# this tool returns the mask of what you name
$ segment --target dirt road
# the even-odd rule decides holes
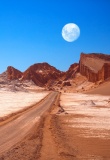
[[[58,93],[56,92],[52,92],[43,102],[38,105],[35,105],[35,106],[24,113],[19,117],[16,119],[0,127],[0,154],[5,151],[6,151],[26,136],[26,135],[33,126],[38,120],[43,113],[51,107],[54,102],[56,97]]]
[[[84,128],[76,127],[78,128],[70,127],[69,121],[70,122],[76,118],[78,118],[82,115],[74,114],[70,114],[66,112],[60,107],[59,102],[59,97],[60,95],[58,93],[52,92],[48,97],[43,103],[42,107],[42,103],[25,114],[26,117],[23,119],[22,118],[23,114],[20,119],[20,117],[13,121],[8,124],[1,127],[1,130],[3,130],[3,127],[13,124],[9,130],[4,130],[4,132],[0,133],[0,141],[1,145],[0,152],[3,151],[3,147],[5,152],[0,154],[0,160],[109,160],[110,158],[110,139],[105,139],[98,137],[85,137],[81,136],[83,132],[87,132]],[[37,120],[42,113],[44,113],[38,121]],[[3,138],[5,134],[6,135],[5,139],[2,140],[2,136]],[[18,130],[15,132],[16,128]],[[13,142],[17,142],[15,143],[13,145]],[[4,147],[5,143],[7,145]],[[21,119],[21,122],[18,120]],[[30,119],[25,118],[27,117]],[[19,124],[24,123],[21,125]],[[83,115],[82,118],[84,117]],[[6,146],[6,151],[5,149]]]
[[[59,113],[60,108],[61,109],[59,105],[59,94],[54,92],[48,98],[49,102],[50,100],[52,102],[48,104],[51,105],[50,109],[46,112],[43,115],[37,123],[35,123],[33,127],[28,124],[30,122],[28,121],[27,126],[23,125],[24,126],[24,130],[21,132],[25,132],[25,129],[28,128],[28,134],[23,136],[22,133],[19,132],[20,127],[17,128],[20,135],[18,135],[19,139],[16,139],[14,135],[14,141],[16,140],[17,143],[10,148],[10,142],[12,145],[13,139],[11,138],[9,139],[5,138],[7,139],[6,144],[7,151],[5,151],[5,147],[4,150],[5,152],[0,156],[0,160],[38,160],[70,160],[75,158],[76,160],[74,149],[70,149],[68,145],[65,137],[63,133],[60,128],[60,124],[59,124],[57,115],[55,114]],[[44,105],[48,105],[47,100],[46,99],[46,104]],[[3,144],[2,144],[1,148],[2,150]],[[21,135],[22,135],[22,139],[21,140]],[[50,106],[46,107],[49,108],[49,107]],[[11,133],[11,128],[10,131]],[[18,125],[19,126],[19,122]],[[8,149],[7,147],[8,145]]]

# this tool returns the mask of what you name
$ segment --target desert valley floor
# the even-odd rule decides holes
[[[110,83],[106,83],[99,87],[83,93],[71,92],[62,92],[58,93],[50,108],[43,114],[39,117],[35,117],[32,123],[30,122],[32,126],[23,128],[29,128],[26,133],[21,137],[19,141],[14,141],[13,145],[5,150],[1,149],[0,154],[0,160],[33,160],[37,159],[42,160],[88,160],[110,160],[110,93],[109,89]],[[0,93],[0,134],[6,125],[12,123],[24,115],[34,104],[38,103],[38,104],[48,98],[52,91],[38,91],[20,92],[22,91],[16,92],[1,90]],[[3,140],[5,133],[3,136],[2,133],[0,136]],[[1,147],[6,144],[0,143]]]

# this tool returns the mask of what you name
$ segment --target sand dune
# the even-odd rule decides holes
[[[100,85],[96,88],[92,89],[91,90],[86,92],[86,93],[91,94],[97,94],[106,95],[110,95],[110,82],[106,82],[106,83]]]

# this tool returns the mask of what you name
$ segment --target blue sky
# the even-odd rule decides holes
[[[54,0],[0,0],[0,74],[7,69],[7,66],[12,66],[22,71],[26,70],[29,66],[35,63],[46,62],[60,70],[65,71],[69,68],[69,66],[75,62],[79,62],[80,54],[81,52],[90,53],[94,52],[97,53],[103,53],[110,54],[110,1],[108,0]],[[77,24],[80,28],[80,37],[75,41],[70,43],[65,41],[62,37],[61,32],[64,25],[71,22]]]

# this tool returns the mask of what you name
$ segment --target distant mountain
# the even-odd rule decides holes
[[[22,72],[18,70],[11,66],[7,67],[7,71],[1,74],[0,75],[0,83],[9,83],[9,81],[18,80],[15,82],[22,82],[27,80],[29,81],[33,81],[37,86],[49,88],[53,88],[53,86],[61,86],[59,87],[66,86],[71,86],[71,81],[74,80],[77,74],[78,73],[84,76],[91,82],[104,81],[109,78],[110,78],[110,55],[94,53],[87,54],[83,53],[81,53],[79,63],[75,63],[71,65],[69,69],[65,72],[63,72],[50,65],[47,63],[37,63],[30,66],[26,71]]]
[[[52,66],[47,63],[39,63],[35,64],[29,67],[26,71],[22,72],[18,70],[11,66],[8,67],[6,72],[7,74],[7,79],[10,80],[14,80],[18,79],[20,81],[31,80],[37,85],[42,87],[44,86],[51,85],[63,75],[63,72],[59,71],[59,70]]]

